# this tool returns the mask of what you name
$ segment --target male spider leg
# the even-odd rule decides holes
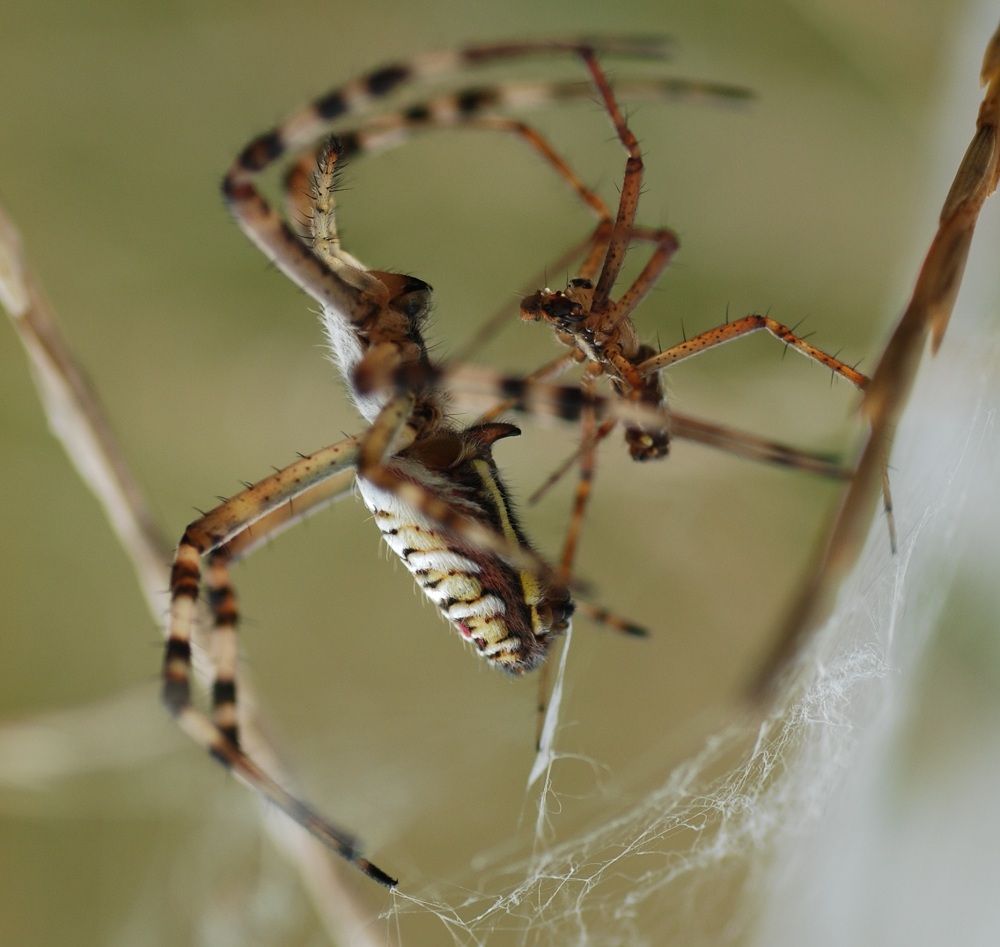
[[[234,742],[236,719],[235,638],[236,610],[222,556],[210,563],[210,570],[217,595],[213,605],[218,631],[223,631],[225,639],[215,655],[222,658],[213,692],[217,722],[210,721],[190,702],[191,641],[201,581],[200,559],[309,489],[354,464],[360,447],[357,438],[349,438],[299,460],[234,496],[189,526],[178,547],[171,575],[170,623],[163,664],[163,699],[167,708],[190,737],[324,843],[380,884],[394,886],[395,880],[357,853],[355,840],[313,811],[265,774]]]
[[[836,480],[850,480],[853,471],[839,462],[835,456],[822,452],[807,451],[730,427],[703,420],[684,413],[671,412],[671,435],[677,438],[688,440],[750,460],[813,474]]]
[[[626,123],[606,75],[598,62],[594,50],[581,50],[581,56],[591,75],[620,141],[628,155],[615,223],[609,239],[602,269],[594,291],[592,306],[593,310],[599,312],[607,307],[610,295],[621,269],[634,227],[643,176],[643,159],[637,139]]]
[[[687,440],[727,452],[748,460],[787,467],[835,479],[849,479],[850,471],[839,463],[835,457],[822,453],[806,451],[730,427],[696,418],[688,414],[671,411],[671,437]],[[587,445],[583,444],[564,460],[528,498],[528,504],[534,504],[566,474],[580,458]],[[612,432],[618,422],[613,419],[602,423],[594,435],[595,446]]]
[[[573,467],[582,457],[589,444],[581,439],[580,445],[559,464],[533,492],[529,494],[526,501],[528,505],[533,505],[539,502]],[[595,449],[614,429],[618,422],[614,419],[603,422],[594,432],[592,440]]]
[[[866,376],[840,360],[822,351],[794,333],[792,329],[765,315],[751,314],[738,320],[713,328],[684,341],[645,361],[638,366],[639,372],[647,376],[660,371],[669,366],[741,337],[763,330],[811,360],[829,369],[862,391],[866,390],[869,380]],[[887,467],[882,474],[883,507],[892,551],[896,553],[896,530]]]
[[[580,473],[571,514],[559,563],[559,576],[567,583],[571,577],[583,520],[591,490],[597,452],[591,448],[583,451],[580,464]],[[547,662],[540,668],[538,686],[538,697],[536,709],[536,751],[541,749],[543,731],[550,698],[551,662]],[[581,437],[585,445],[591,444],[596,424],[593,409],[588,406],[583,409],[581,420]],[[581,386],[586,392],[591,392],[596,371],[589,367],[581,382]]]
[[[679,248],[679,242],[675,233],[667,228],[661,228],[645,235],[646,240],[655,243],[654,251],[637,278],[620,299],[612,304],[609,321],[611,326],[615,326],[627,319],[654,287],[673,258]],[[631,238],[635,239],[635,232]]]
[[[687,339],[647,359],[637,366],[641,375],[649,375],[733,340],[759,331],[764,330],[785,344],[844,378],[859,389],[863,389],[867,383],[867,377],[840,360],[822,351],[794,333],[792,329],[765,315],[751,314],[744,317],[713,328]]]
[[[559,565],[560,574],[566,578],[571,575],[582,531],[582,527],[591,493],[596,464],[596,440],[597,424],[593,404],[586,404],[582,412],[580,426],[582,447],[579,469],[579,475],[570,516]],[[595,380],[601,370],[599,366],[591,364],[581,379],[581,389],[592,398]]]

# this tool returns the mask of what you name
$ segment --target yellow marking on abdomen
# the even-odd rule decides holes
[[[512,543],[520,546],[520,541],[515,530],[506,504],[504,495],[492,474],[490,466],[486,461],[474,460],[473,465],[484,486],[491,496],[499,515],[501,530],[505,538]],[[535,575],[527,571],[519,571],[518,575],[525,602],[532,606],[532,622],[534,627],[536,616],[534,606],[541,598],[541,587]]]
[[[496,645],[510,637],[506,624],[500,616],[475,616],[468,618],[464,622],[475,638],[481,638],[489,646]]]

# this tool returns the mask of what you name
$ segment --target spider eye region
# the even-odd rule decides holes
[[[547,321],[559,324],[575,324],[585,319],[587,314],[584,306],[561,291],[554,292],[546,290],[538,292],[524,299],[521,304],[521,319],[528,321]]]
[[[583,320],[586,315],[584,308],[581,304],[562,293],[555,293],[546,303],[544,307],[546,313],[553,321],[564,323],[575,323]]]

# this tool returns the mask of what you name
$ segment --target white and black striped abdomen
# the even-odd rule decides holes
[[[358,489],[388,546],[398,555],[422,589],[464,639],[472,643],[488,662],[511,673],[522,673],[537,666],[546,656],[551,635],[564,632],[573,607],[566,592],[550,594],[533,574],[515,570],[495,554],[482,550],[437,526],[392,494],[358,477]],[[513,541],[524,544],[491,460],[474,458],[460,465],[459,477],[453,469],[445,479],[412,459],[399,458],[391,465],[406,479],[422,484],[462,513],[506,535]]]

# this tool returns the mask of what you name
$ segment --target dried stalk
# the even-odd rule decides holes
[[[860,410],[871,423],[871,431],[850,484],[827,532],[828,538],[788,616],[782,632],[751,689],[758,701],[773,693],[778,680],[785,675],[807,636],[826,620],[832,609],[838,588],[860,555],[881,489],[885,460],[890,455],[896,426],[906,406],[929,335],[932,355],[939,349],[955,303],[980,210],[1000,182],[1000,28],[987,45],[980,76],[981,84],[987,87],[973,135],[940,213],[938,229],[922,264],[911,298],[867,386]]]

